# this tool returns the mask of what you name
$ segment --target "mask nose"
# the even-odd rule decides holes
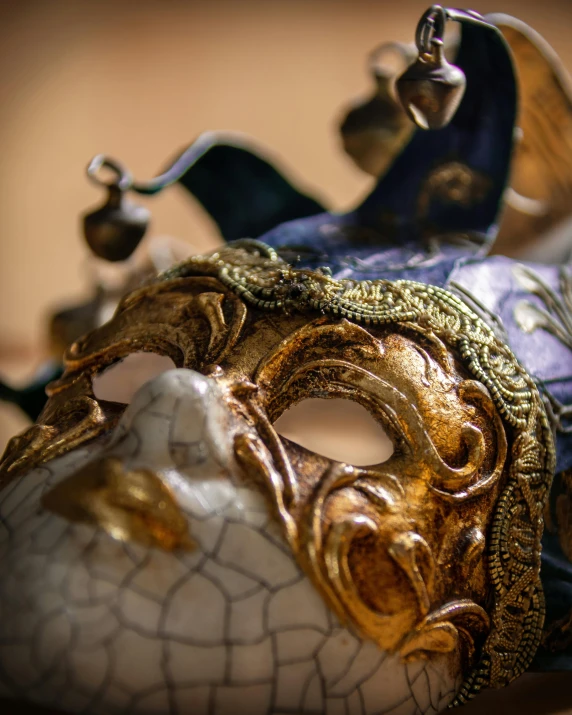
[[[226,405],[221,387],[212,379],[188,369],[174,369],[164,373],[142,386],[125,412],[110,444],[91,461],[50,490],[41,501],[46,509],[69,520],[98,525],[115,538],[161,548],[167,551],[193,549],[193,541],[189,537],[188,515],[226,503],[233,489],[231,460],[234,431],[232,414]]]
[[[222,389],[215,380],[192,370],[180,368],[167,371],[142,386],[126,409],[118,426],[108,452],[110,456],[120,457],[128,467],[134,469],[144,467],[158,469],[176,468],[192,475],[196,471],[229,471],[232,460],[232,439],[234,432],[234,419],[225,402]]]

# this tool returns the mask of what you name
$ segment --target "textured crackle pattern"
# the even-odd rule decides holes
[[[169,553],[116,541],[100,529],[69,522],[40,508],[41,495],[102,451],[97,445],[75,451],[13,482],[0,498],[0,697],[27,698],[73,712],[93,714],[154,713],[165,715],[297,713],[423,715],[437,712],[451,701],[459,684],[450,676],[445,658],[406,664],[342,628],[298,567],[269,512],[263,495],[232,477],[189,477],[199,463],[208,463],[207,421],[196,418],[197,397],[183,390],[182,371],[172,371],[170,381],[160,377],[140,390],[118,429],[120,438],[111,451],[128,461],[139,460],[143,453],[163,456],[161,466],[171,485],[179,485],[177,497],[198,548],[188,553]],[[181,441],[181,424],[191,418],[196,430],[191,442]]]

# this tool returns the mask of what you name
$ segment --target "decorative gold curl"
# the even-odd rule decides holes
[[[116,425],[124,408],[123,404],[96,399],[92,387],[92,377],[133,352],[153,352],[170,357],[177,367],[204,368],[223,357],[235,344],[245,321],[247,310],[243,302],[222,288],[219,281],[208,278],[191,277],[165,282],[148,284],[123,297],[114,316],[108,323],[73,343],[64,356],[66,371],[62,378],[48,386],[47,393],[50,398],[36,424],[10,441],[0,463],[0,489],[11,480],[51,459],[58,457],[88,441],[109,433]],[[201,327],[197,331],[197,318]]]

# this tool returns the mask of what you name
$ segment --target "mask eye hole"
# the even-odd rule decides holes
[[[135,393],[146,383],[163,373],[176,367],[171,358],[153,353],[137,352],[129,355],[119,362],[114,364],[92,378],[92,387],[96,399],[126,404],[130,404]]]
[[[313,452],[329,459],[358,466],[379,464],[389,459],[394,450],[393,443],[383,428],[362,405],[347,399],[327,399],[309,398],[293,406],[282,414],[275,423],[274,427],[278,434]]]

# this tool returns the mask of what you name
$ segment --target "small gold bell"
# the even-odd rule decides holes
[[[449,63],[444,56],[443,42],[439,39],[431,40],[432,50],[431,54],[419,56],[418,60],[396,81],[396,87],[399,98],[407,114],[420,128],[433,130],[445,127],[452,119],[463,97],[466,85],[466,78],[461,69]]]
[[[109,185],[107,199],[101,207],[84,215],[83,220],[84,235],[89,246],[95,255],[105,260],[114,262],[126,260],[134,252],[144,235],[149,224],[150,214],[146,208],[132,203],[125,197],[124,192],[117,186]]]
[[[393,92],[393,79],[397,72],[390,64],[380,62],[380,55],[390,51],[396,54],[401,63],[406,66],[413,60],[414,47],[393,43],[378,47],[370,56],[370,72],[375,83],[374,91],[369,97],[350,106],[340,125],[340,131],[344,149],[360,169],[376,178],[382,175],[410,137],[413,127]]]
[[[441,129],[451,121],[463,97],[466,85],[466,79],[462,69],[449,63],[444,54],[443,37],[447,15],[442,6],[434,5],[422,17],[417,28],[416,42],[419,53],[417,60],[408,68],[396,82],[396,91],[402,105],[410,118],[422,129]]]

